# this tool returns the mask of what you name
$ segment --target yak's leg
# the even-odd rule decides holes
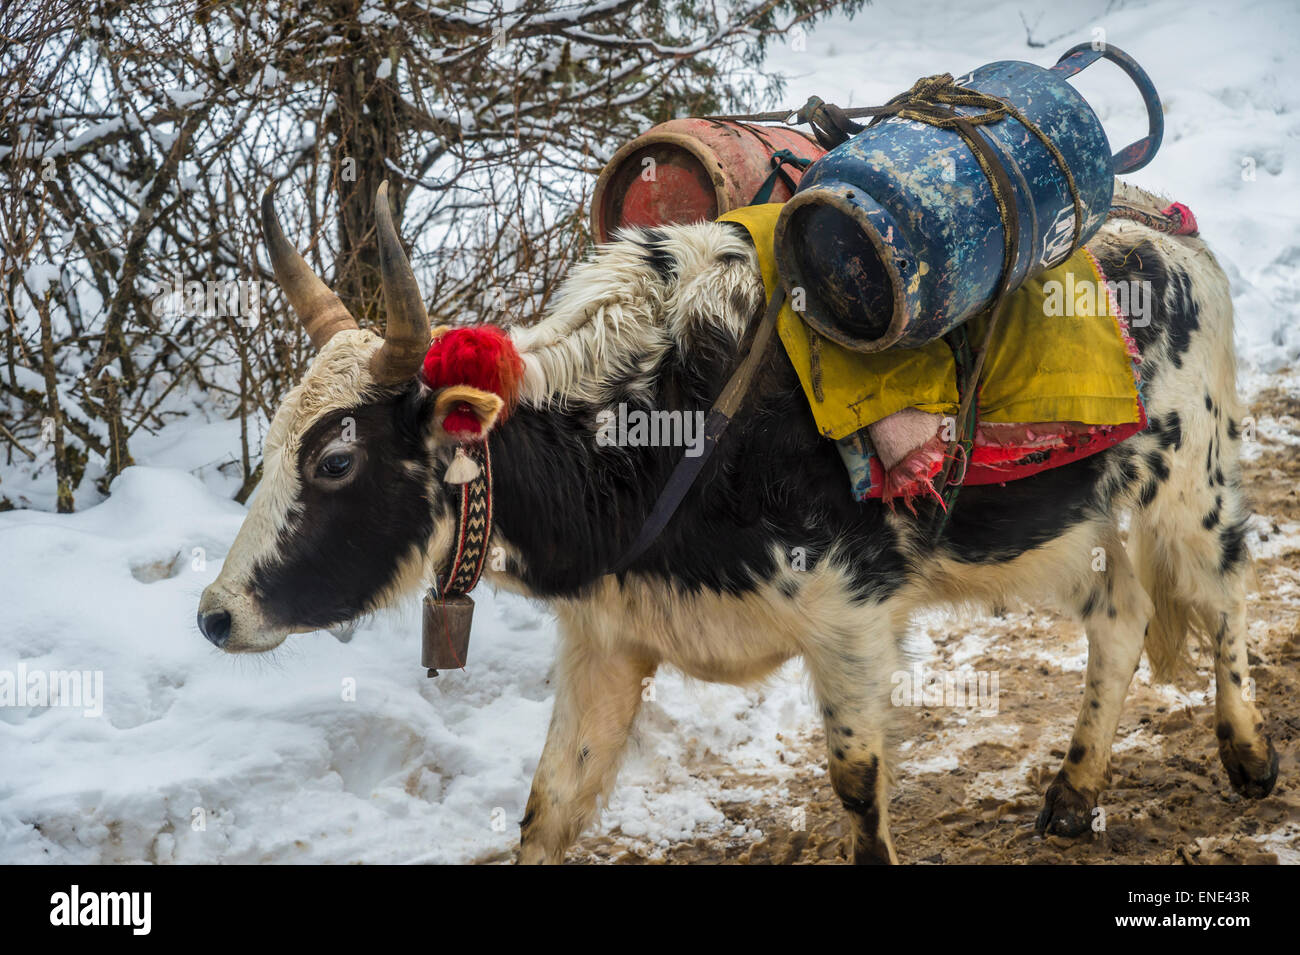
[[[597,800],[611,788],[642,696],[644,679],[653,675],[657,663],[647,657],[598,646],[578,635],[565,634],[556,668],[557,680],[555,704],[544,750],[534,777],[521,828],[520,864],[562,863],[564,852],[582,832],[596,809]]]
[[[1216,428],[1206,458],[1205,476],[1194,485],[1204,489],[1202,501],[1208,512],[1191,532],[1204,535],[1197,550],[1183,549],[1183,603],[1197,607],[1205,629],[1213,635],[1216,679],[1216,732],[1220,757],[1234,790],[1249,798],[1263,798],[1273,790],[1278,776],[1279,757],[1263,728],[1263,718],[1255,703],[1254,684],[1249,675],[1245,594],[1251,565],[1244,533],[1249,512],[1241,487],[1240,436],[1235,416],[1206,394],[1206,401]],[[1193,552],[1200,560],[1190,559]]]
[[[850,818],[852,837],[852,859],[855,864],[897,864],[897,859],[889,833],[885,734],[889,718],[889,687],[892,672],[897,669],[895,641],[890,633],[834,633],[816,636],[804,655],[824,720],[831,784]]]
[[[1088,637],[1089,651],[1083,704],[1065,762],[1047,791],[1044,806],[1037,820],[1038,832],[1074,837],[1090,830],[1098,797],[1109,781],[1111,747],[1128,690],[1142,652],[1144,634],[1152,607],[1115,532],[1104,533],[1099,542],[1104,551],[1104,569],[1096,570],[1083,598],[1081,613]],[[1102,565],[1097,553],[1093,566]]]
[[[1271,792],[1276,782],[1279,763],[1278,754],[1263,729],[1263,719],[1255,704],[1248,668],[1244,594],[1240,593],[1232,610],[1220,614],[1219,625],[1215,632],[1216,710],[1216,732],[1221,761],[1235,790],[1249,798],[1262,798]]]
[[[1135,516],[1131,534],[1147,588],[1157,606],[1147,641],[1155,677],[1172,679],[1178,672],[1190,629],[1195,624],[1206,633],[1214,658],[1216,682],[1216,732],[1221,760],[1233,788],[1247,797],[1263,798],[1275,787],[1279,756],[1265,733],[1249,675],[1245,591],[1250,570],[1245,531],[1248,509],[1241,490],[1237,421],[1206,392],[1204,413],[1197,407],[1184,413],[1183,419],[1194,422],[1188,438],[1180,453],[1172,454],[1171,479]],[[1220,393],[1232,394],[1230,382]]]

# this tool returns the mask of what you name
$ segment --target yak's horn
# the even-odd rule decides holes
[[[268,188],[262,199],[262,225],[276,279],[302,322],[315,348],[319,350],[338,331],[358,328],[357,323],[338,297],[311,269],[304,259],[286,239],[275,215],[273,200],[273,188]]]
[[[378,189],[375,204],[376,225],[382,281],[387,311],[387,323],[383,344],[372,359],[371,372],[380,384],[396,384],[413,377],[419,369],[430,344],[431,336],[430,321],[412,269],[402,248],[393,222],[388,199],[388,185],[386,180]]]

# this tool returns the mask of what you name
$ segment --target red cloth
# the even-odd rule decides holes
[[[1145,429],[1148,422],[1139,382],[1138,391],[1139,421],[1123,425],[1089,425],[1077,422],[997,423],[978,421],[969,463],[954,470],[954,479],[966,485],[997,484],[1015,480],[1070,463],[1108,448]],[[871,485],[866,497],[883,499],[888,504],[901,499],[910,511],[915,497],[933,497],[943,501],[933,482],[942,470],[950,442],[941,438],[937,424],[942,419],[936,414],[934,434],[887,469],[878,452],[869,459]],[[1131,359],[1135,380],[1139,380],[1140,353],[1130,333],[1127,319],[1111,294],[1109,303]],[[1195,235],[1197,228],[1195,217],[1184,204],[1174,203],[1161,213],[1177,224],[1175,234]],[[1106,280],[1094,258],[1099,277]]]

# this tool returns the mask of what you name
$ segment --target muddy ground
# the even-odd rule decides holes
[[[1046,786],[1061,764],[1081,700],[1086,643],[1080,626],[1049,612],[1021,606],[996,617],[948,618],[923,629],[936,646],[927,665],[942,670],[968,666],[1001,673],[997,714],[981,715],[955,708],[901,708],[891,816],[896,849],[903,863],[1118,863],[1187,864],[1300,862],[1300,768],[1297,764],[1300,704],[1300,385],[1284,375],[1255,399],[1256,441],[1247,447],[1246,486],[1256,513],[1250,539],[1260,586],[1250,598],[1251,665],[1268,730],[1280,754],[1280,778],[1274,793],[1262,801],[1244,800],[1231,791],[1218,759],[1213,730],[1213,683],[1210,671],[1200,668],[1197,682],[1177,688],[1151,685],[1145,659],[1130,693],[1116,738],[1111,788],[1102,795],[1106,829],[1077,840],[1035,836],[1034,823]],[[626,837],[617,829],[585,837],[570,855],[571,862],[816,864],[846,862],[845,819],[827,779],[820,731],[782,740],[783,775],[739,773],[721,761],[690,767],[692,776],[721,791],[716,806],[750,836],[713,835],[656,849]],[[746,798],[727,799],[728,789]]]

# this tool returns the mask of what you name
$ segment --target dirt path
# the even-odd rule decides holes
[[[1251,665],[1268,730],[1280,754],[1280,779],[1274,794],[1260,802],[1244,800],[1231,791],[1219,762],[1213,732],[1213,686],[1209,670],[1201,669],[1195,686],[1151,686],[1145,659],[1130,693],[1115,742],[1112,785],[1102,798],[1106,829],[1079,840],[1037,837],[1032,829],[1044,791],[1064,756],[1082,694],[1086,642],[1079,625],[1025,606],[997,616],[939,620],[922,630],[936,645],[926,665],[939,669],[971,668],[1000,673],[997,713],[989,716],[951,707],[902,709],[897,724],[899,746],[890,816],[899,859],[912,863],[1300,863],[1300,770],[1296,757],[1300,715],[1300,382],[1262,392],[1253,404],[1257,440],[1247,453],[1247,487],[1255,512],[1250,539],[1261,587],[1250,597]],[[718,806],[731,821],[763,833],[760,839],[717,836],[672,845],[652,861],[679,863],[813,863],[845,861],[845,819],[826,776],[820,732],[788,740],[783,760],[794,772],[778,783],[771,776],[739,774],[724,765],[690,767],[723,790]],[[576,862],[646,863],[637,842],[615,831],[584,839],[569,858]],[[728,789],[772,792],[770,798],[725,800]]]

